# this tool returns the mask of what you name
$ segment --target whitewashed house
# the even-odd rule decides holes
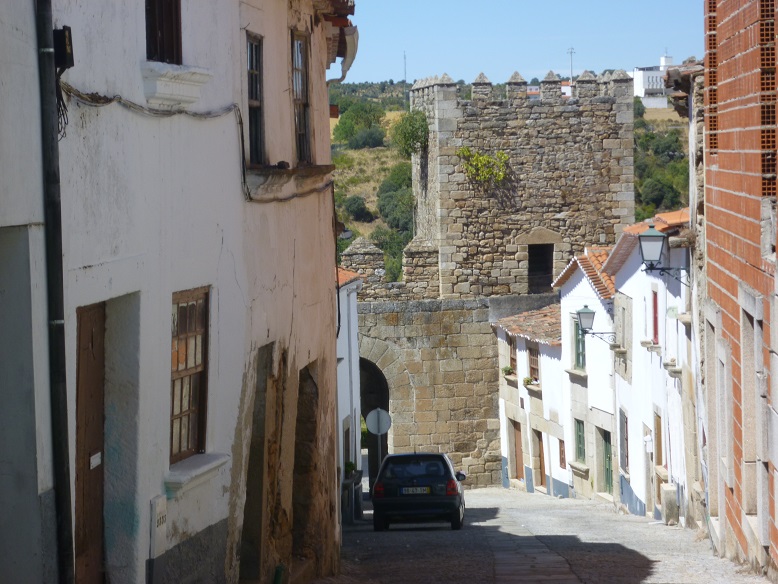
[[[688,283],[688,246],[677,235],[689,225],[689,210],[659,214],[651,220],[655,228],[674,242],[660,264],[671,269],[669,273],[645,270],[637,237],[648,230],[649,224],[641,223],[627,228],[603,267],[613,275],[617,291],[614,301],[616,331],[615,362],[615,383],[619,425],[619,457],[620,497],[631,513],[686,523],[690,505],[691,489],[697,475],[696,412],[693,398],[690,299]]]
[[[350,520],[361,514],[362,484],[361,417],[357,300],[357,295],[362,287],[362,275],[338,267],[337,345],[338,445],[338,460],[339,478],[342,486],[341,513],[345,520]]]
[[[566,463],[565,430],[569,406],[569,393],[565,392],[562,380],[560,324],[560,305],[554,304],[547,307],[498,320],[493,326],[498,339],[498,354],[502,369],[499,403],[502,454],[505,486],[565,497],[569,496],[569,474]]]
[[[218,0],[202,3],[161,0],[124,3],[9,0],[0,6],[0,229],[0,331],[0,392],[6,400],[0,414],[0,496],[9,503],[0,520],[0,572],[7,581],[55,581],[58,573],[75,573],[76,581],[149,582],[272,580],[276,575],[302,582],[334,572],[339,562],[339,516],[335,240],[326,69],[340,56],[346,69],[355,53],[354,0]],[[49,10],[53,21],[41,29],[70,27],[73,67],[60,70],[62,132],[57,143],[54,101],[51,41],[44,35],[38,48],[34,24]],[[46,310],[57,290],[47,290],[45,236],[56,241],[60,224],[62,252],[49,254],[51,273],[62,273],[62,316]],[[43,199],[54,190],[61,203],[61,224],[56,212],[44,213]],[[48,331],[64,331],[64,350],[48,349]],[[65,374],[61,389],[48,376],[59,369]],[[39,55],[45,83],[38,85]]]
[[[616,484],[615,450],[616,428],[616,405],[614,397],[613,360],[610,346],[614,330],[612,313],[614,290],[612,278],[602,268],[610,250],[606,248],[592,247],[573,259],[552,284],[560,290],[563,386],[569,394],[570,408],[566,425],[566,438],[571,446],[567,461],[570,468],[572,489],[576,496],[592,497],[596,494],[612,500]],[[585,334],[579,325],[577,314],[581,309],[594,310],[594,323],[591,331],[599,334]]]
[[[659,65],[639,67],[635,67],[631,73],[634,83],[634,95],[641,98],[643,105],[647,108],[668,108],[668,97],[671,91],[665,87],[665,77],[667,70],[673,66],[673,58],[668,55],[663,55],[660,59]]]

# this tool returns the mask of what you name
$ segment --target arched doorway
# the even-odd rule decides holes
[[[389,388],[386,378],[380,368],[372,362],[364,358],[360,358],[360,386],[361,414],[364,419],[369,412],[376,408],[381,408],[389,412]],[[371,490],[381,462],[378,459],[378,437],[369,432],[368,439],[368,451],[369,483]],[[381,438],[381,452],[385,457],[388,447],[388,434],[384,434]]]

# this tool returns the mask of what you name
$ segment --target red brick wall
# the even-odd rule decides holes
[[[741,280],[767,299],[773,291],[773,270],[763,262],[761,247],[761,197],[775,195],[776,181],[769,176],[775,174],[775,0],[705,0],[706,52],[705,102],[706,110],[705,202],[708,297],[722,310],[722,338],[732,349],[731,384],[733,396],[732,433],[734,441],[734,483],[732,490],[726,489],[726,518],[744,556],[748,553],[748,543],[741,524],[744,497],[742,475],[744,416],[754,416],[757,412],[744,412],[741,387],[740,307],[738,303],[738,287]],[[771,485],[769,510],[771,522],[770,553],[774,563],[778,558],[778,531],[775,525],[775,506]],[[764,301],[764,340],[769,341],[769,303]],[[767,347],[757,347],[765,356]]]

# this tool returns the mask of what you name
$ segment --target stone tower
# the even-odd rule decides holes
[[[483,73],[472,83],[472,99],[462,99],[461,90],[447,75],[417,82],[411,92],[411,109],[425,111],[429,126],[429,147],[414,159],[414,192],[416,200],[416,240],[411,247],[437,250],[440,297],[447,299],[541,292],[568,262],[573,253],[580,253],[586,244],[613,244],[623,228],[634,221],[633,128],[632,79],[622,70],[598,79],[587,72],[577,79],[572,98],[563,97],[558,77],[551,71],[540,84],[539,100],[528,97],[527,84],[517,72],[507,81],[505,94],[498,96]],[[458,150],[463,147],[488,156],[503,151],[508,157],[508,176],[501,184],[482,186],[467,179]]]
[[[490,325],[501,317],[539,308],[558,300],[549,285],[573,255],[589,244],[613,244],[623,228],[634,220],[632,80],[622,70],[598,79],[586,73],[577,80],[573,97],[563,98],[559,79],[551,72],[541,84],[538,100],[528,94],[526,83],[517,72],[507,83],[505,95],[499,96],[483,73],[472,83],[472,99],[463,99],[462,91],[448,75],[415,83],[411,93],[411,108],[425,112],[430,132],[427,150],[413,158],[415,209],[415,236],[403,253],[403,282],[384,282],[383,252],[362,238],[342,254],[342,265],[365,276],[358,304],[362,410],[364,415],[375,407],[389,408],[393,423],[387,442],[389,452],[447,451],[456,465],[469,474],[468,485],[496,485],[507,479],[507,461],[501,456],[498,413],[499,383],[497,344]],[[473,184],[465,174],[459,148],[491,156],[503,151],[507,156],[507,178],[496,185]],[[371,475],[378,464],[375,449],[371,445]]]

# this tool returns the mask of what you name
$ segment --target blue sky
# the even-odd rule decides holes
[[[629,0],[356,0],[356,11],[351,21],[359,28],[359,47],[357,57],[345,82],[400,80],[404,77],[403,52],[407,58],[407,80],[447,73],[456,80],[472,81],[482,70],[493,83],[504,83],[516,70],[528,81],[535,77],[542,79],[550,69],[569,77],[571,67],[568,49],[573,46],[573,71],[576,76],[586,69],[599,73],[605,69],[623,69],[630,71],[635,67],[656,65],[666,50],[676,64],[690,56],[703,57],[703,4],[701,0],[654,0],[650,3]]]

